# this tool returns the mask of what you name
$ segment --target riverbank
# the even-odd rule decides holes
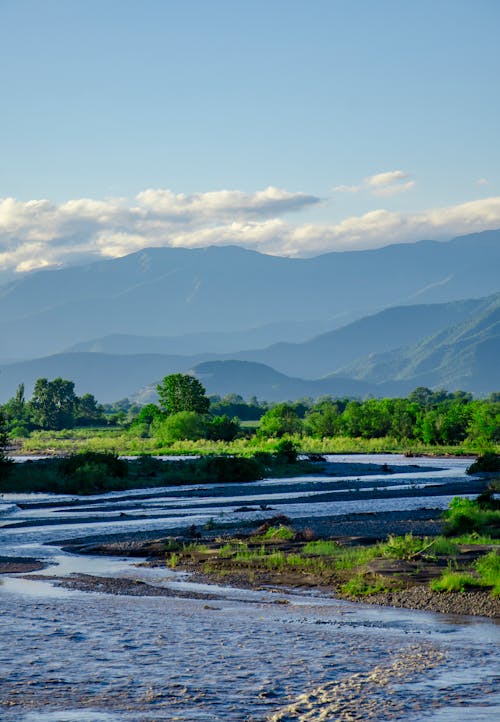
[[[443,520],[439,511],[422,509],[417,511],[374,513],[315,518],[305,517],[291,521],[283,517],[271,518],[257,526],[254,522],[226,525],[214,531],[177,528],[167,538],[144,532],[104,538],[100,536],[70,540],[63,547],[71,553],[148,559],[140,565],[170,568],[188,573],[190,580],[212,585],[214,591],[192,597],[217,601],[217,585],[256,590],[274,590],[280,594],[281,604],[290,590],[316,590],[329,596],[365,604],[421,610],[448,614],[500,618],[500,597],[493,597],[489,588],[476,587],[454,592],[438,592],[430,588],[430,582],[439,578],[451,564],[458,570],[472,569],[479,558],[498,548],[498,544],[458,544],[439,536],[443,529]],[[55,574],[51,579],[57,584],[70,589],[137,596],[192,596],[190,591],[174,591],[139,581],[83,575],[59,578]],[[381,546],[380,539],[392,539],[393,549]],[[427,536],[419,541],[417,534]]]

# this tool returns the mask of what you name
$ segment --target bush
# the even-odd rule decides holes
[[[468,588],[479,586],[479,580],[477,579],[469,573],[453,571],[449,567],[447,571],[443,572],[439,578],[431,581],[430,586],[433,591],[442,592],[463,592]]]
[[[83,474],[82,478],[89,475],[93,469],[92,474],[96,475],[99,473],[107,477],[122,479],[127,478],[129,469],[127,461],[119,458],[116,454],[104,452],[96,452],[88,451],[65,458],[59,461],[59,471],[62,476],[74,477],[79,474]]]
[[[275,451],[277,460],[289,464],[294,464],[297,462],[298,452],[298,447],[292,440],[288,439],[282,439],[275,445]]]
[[[200,475],[208,480],[221,483],[234,482],[245,482],[257,480],[263,478],[264,472],[264,468],[256,459],[252,458],[240,457],[209,456],[201,459],[197,462],[196,469]]]
[[[482,508],[478,501],[471,500],[459,497],[455,497],[450,503],[449,509],[443,514],[446,521],[443,533],[447,536],[455,536],[465,534],[470,534],[474,532],[480,534],[489,535],[496,538],[500,537],[500,510],[491,510]]]
[[[492,551],[476,560],[475,566],[481,581],[484,585],[493,587],[492,592],[494,596],[500,596],[500,554],[496,551]]]
[[[264,535],[264,540],[293,540],[295,537],[295,531],[291,528],[287,526],[281,525],[277,527],[271,526]]]
[[[472,474],[484,472],[500,472],[500,455],[492,452],[488,452],[483,455],[478,457],[467,469],[467,474]]]

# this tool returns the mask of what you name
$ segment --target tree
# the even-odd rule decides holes
[[[8,438],[5,419],[1,410],[0,411],[0,480],[6,478],[10,471],[12,463],[7,457],[8,442]]]
[[[75,405],[76,423],[80,426],[94,426],[106,424],[103,407],[98,404],[94,396],[90,393],[86,393],[81,397],[75,397]]]
[[[77,398],[74,391],[74,382],[59,378],[49,381],[45,378],[41,378],[36,381],[31,402],[33,422],[42,429],[57,430],[74,427],[74,415]]]
[[[237,418],[232,419],[227,415],[225,414],[221,416],[216,416],[212,418],[208,425],[207,432],[207,438],[212,440],[231,441],[235,439],[241,429],[240,425]]]
[[[196,378],[190,375],[177,373],[166,376],[161,383],[157,387],[160,405],[167,414],[176,414],[180,412],[194,412],[198,414],[204,414],[208,413],[210,402],[203,386]]]
[[[302,422],[297,415],[296,411],[290,404],[284,403],[279,403],[263,415],[260,421],[259,428],[259,432],[262,436],[279,438],[286,434],[302,433]]]
[[[192,411],[182,411],[177,413],[171,414],[161,421],[154,424],[155,435],[166,442],[170,442],[182,440],[198,440],[205,437],[207,429],[206,417]]]
[[[6,452],[8,444],[8,438],[7,434],[5,418],[1,410],[0,413],[0,463],[6,460]]]

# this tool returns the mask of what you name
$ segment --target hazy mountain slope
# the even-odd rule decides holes
[[[169,373],[185,372],[196,362],[202,360],[203,356],[193,357],[171,356],[150,354],[121,356],[92,353],[76,353],[72,354],[60,354],[33,360],[0,366],[0,403],[4,403],[9,398],[13,396],[19,383],[25,383],[27,398],[31,395],[36,378],[45,377],[51,379],[61,377],[75,381],[77,394],[93,393],[100,402],[111,402],[129,396],[142,387],[158,381]]]
[[[374,250],[328,254],[310,259],[277,258],[234,247],[214,247],[203,249],[158,248],[146,250],[121,258],[53,271],[43,271],[27,275],[0,288],[0,356],[5,357],[32,357],[52,353],[89,339],[112,334],[155,335],[179,335],[187,333],[238,330],[286,320],[302,321],[358,317],[382,308],[399,304],[439,302],[481,296],[498,290],[498,268],[500,264],[500,231],[491,231],[442,242],[424,241],[413,244],[394,245]]]
[[[483,305],[474,316],[462,323],[427,337],[419,343],[385,353],[375,354],[344,367],[339,373],[372,383],[383,384],[386,390],[390,390],[392,382],[397,382],[398,389],[403,381],[407,389],[422,385],[432,387],[444,387],[450,390],[459,389],[468,390],[478,394],[483,394],[500,389],[500,295],[498,294]]]
[[[192,369],[192,373],[198,377],[210,394],[226,395],[233,392],[241,395],[246,398],[254,396],[261,400],[276,401],[292,400],[307,397],[316,397],[324,395],[362,397],[374,392],[375,387],[365,382],[339,377],[333,379],[307,380],[286,376],[263,364],[241,361],[230,360],[226,361],[210,361],[199,364]]]
[[[330,374],[348,363],[370,354],[412,343],[432,333],[465,320],[477,311],[484,303],[484,299],[436,304],[394,307],[353,322],[339,329],[322,334],[308,341],[297,344],[285,343],[275,344],[266,349],[241,352],[233,357],[267,364],[284,373],[309,378],[316,378]]]
[[[123,334],[115,334],[76,344],[65,351],[72,352],[91,352],[121,354],[154,353],[170,354],[225,353],[240,351],[248,343],[257,348],[269,345],[277,338],[298,342],[308,339],[334,326],[334,322],[320,321],[295,322],[289,321],[280,323],[278,322],[240,331],[184,334],[180,336],[138,336]]]
[[[209,393],[225,394],[235,392],[247,397],[255,395],[264,400],[283,400],[327,394],[363,396],[374,391],[374,386],[362,381],[337,378],[328,380],[310,381],[298,378],[291,378],[262,364],[237,361],[225,361],[203,362],[203,356],[185,357],[150,354],[121,356],[93,353],[74,353],[56,355],[34,360],[0,366],[0,404],[13,396],[18,385],[24,382],[27,398],[31,395],[35,380],[40,377],[54,378],[59,376],[75,381],[77,394],[93,393],[100,402],[110,402],[129,396],[135,396],[140,389],[150,388],[140,394],[142,400],[147,401],[155,397],[155,386],[166,374],[189,371],[200,378]]]

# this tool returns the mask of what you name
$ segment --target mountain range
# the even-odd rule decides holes
[[[111,335],[171,336],[241,331],[269,324],[327,322],[330,330],[389,306],[436,303],[479,297],[498,291],[498,269],[500,265],[500,231],[488,231],[457,238],[447,242],[423,241],[411,244],[391,245],[373,250],[331,253],[305,259],[274,257],[232,246],[197,249],[167,248],[148,249],[120,258],[74,267],[25,274],[15,281],[0,286],[0,359],[33,358],[61,352],[87,341]],[[207,348],[191,347],[197,353],[203,353]],[[243,348],[253,347],[250,340]]]
[[[282,259],[234,248],[184,249],[152,249],[123,258],[79,267],[35,273],[0,287],[0,360],[20,356],[25,360],[0,364],[0,402],[12,396],[18,384],[24,382],[28,396],[36,378],[62,376],[76,381],[77,393],[93,392],[100,401],[112,401],[131,395],[146,401],[154,396],[154,385],[169,372],[192,372],[200,378],[210,393],[236,393],[274,401],[329,394],[337,396],[402,395],[419,385],[467,390],[483,395],[500,388],[500,299],[498,273],[500,254],[500,231],[491,231],[439,243],[429,241],[359,252],[328,254],[312,259]],[[410,303],[414,296],[425,303]]]

